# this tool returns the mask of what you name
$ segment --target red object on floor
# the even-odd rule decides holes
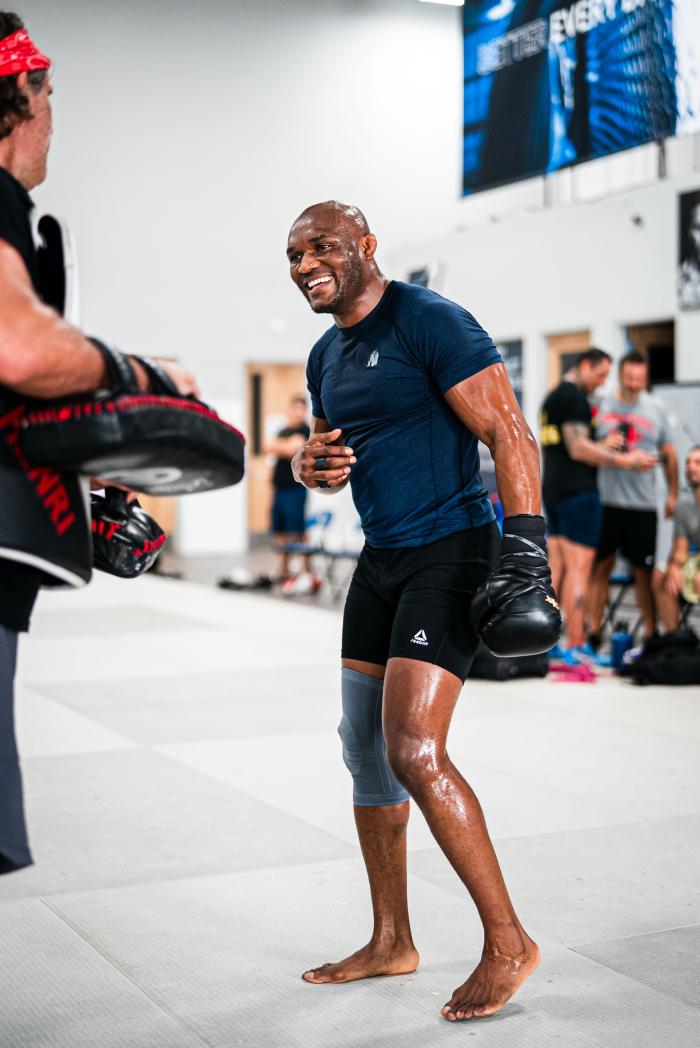
[[[550,663],[549,672],[557,681],[579,683],[595,683],[597,675],[592,668],[584,664],[572,665],[561,662]]]

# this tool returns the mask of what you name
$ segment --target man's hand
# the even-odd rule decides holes
[[[356,461],[351,448],[340,446],[329,447],[341,436],[342,431],[338,428],[324,433],[317,433],[297,451],[291,462],[292,470],[295,479],[309,489],[338,487],[347,481],[351,470],[350,468]]]
[[[669,493],[665,499],[664,514],[665,519],[669,519],[673,517],[677,501],[677,494]]]
[[[168,375],[177,387],[179,393],[183,396],[187,396],[192,395],[196,397],[200,397],[200,387],[194,375],[177,362],[168,359],[158,358],[154,358],[156,362]]]
[[[671,562],[667,569],[664,582],[664,588],[669,595],[676,597],[680,595],[683,585],[683,576],[682,569],[677,565]]]
[[[625,436],[617,429],[612,429],[601,442],[602,445],[614,451],[622,451],[625,446]]]
[[[617,464],[623,468],[637,472],[647,472],[654,468],[658,463],[657,457],[652,454],[638,449],[627,454],[620,456]]]

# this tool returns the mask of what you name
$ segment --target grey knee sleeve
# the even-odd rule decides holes
[[[383,681],[347,668],[342,668],[342,704],[343,716],[338,730],[343,744],[343,759],[353,778],[353,803],[357,806],[386,806],[399,804],[409,800],[409,794],[394,777],[387,760],[385,743],[382,731],[382,703]]]

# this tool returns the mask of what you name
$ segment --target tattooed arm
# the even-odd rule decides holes
[[[646,452],[638,450],[628,453],[616,451],[602,443],[598,443],[590,438],[588,424],[581,422],[565,422],[562,426],[562,436],[570,458],[592,466],[606,466],[645,472],[656,466],[656,458]]]

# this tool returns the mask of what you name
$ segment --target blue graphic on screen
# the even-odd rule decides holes
[[[488,0],[466,0],[464,11],[464,194],[534,176],[683,132],[700,130],[700,31],[699,0]],[[699,30],[691,44],[684,38],[682,70],[675,35],[680,24]]]

